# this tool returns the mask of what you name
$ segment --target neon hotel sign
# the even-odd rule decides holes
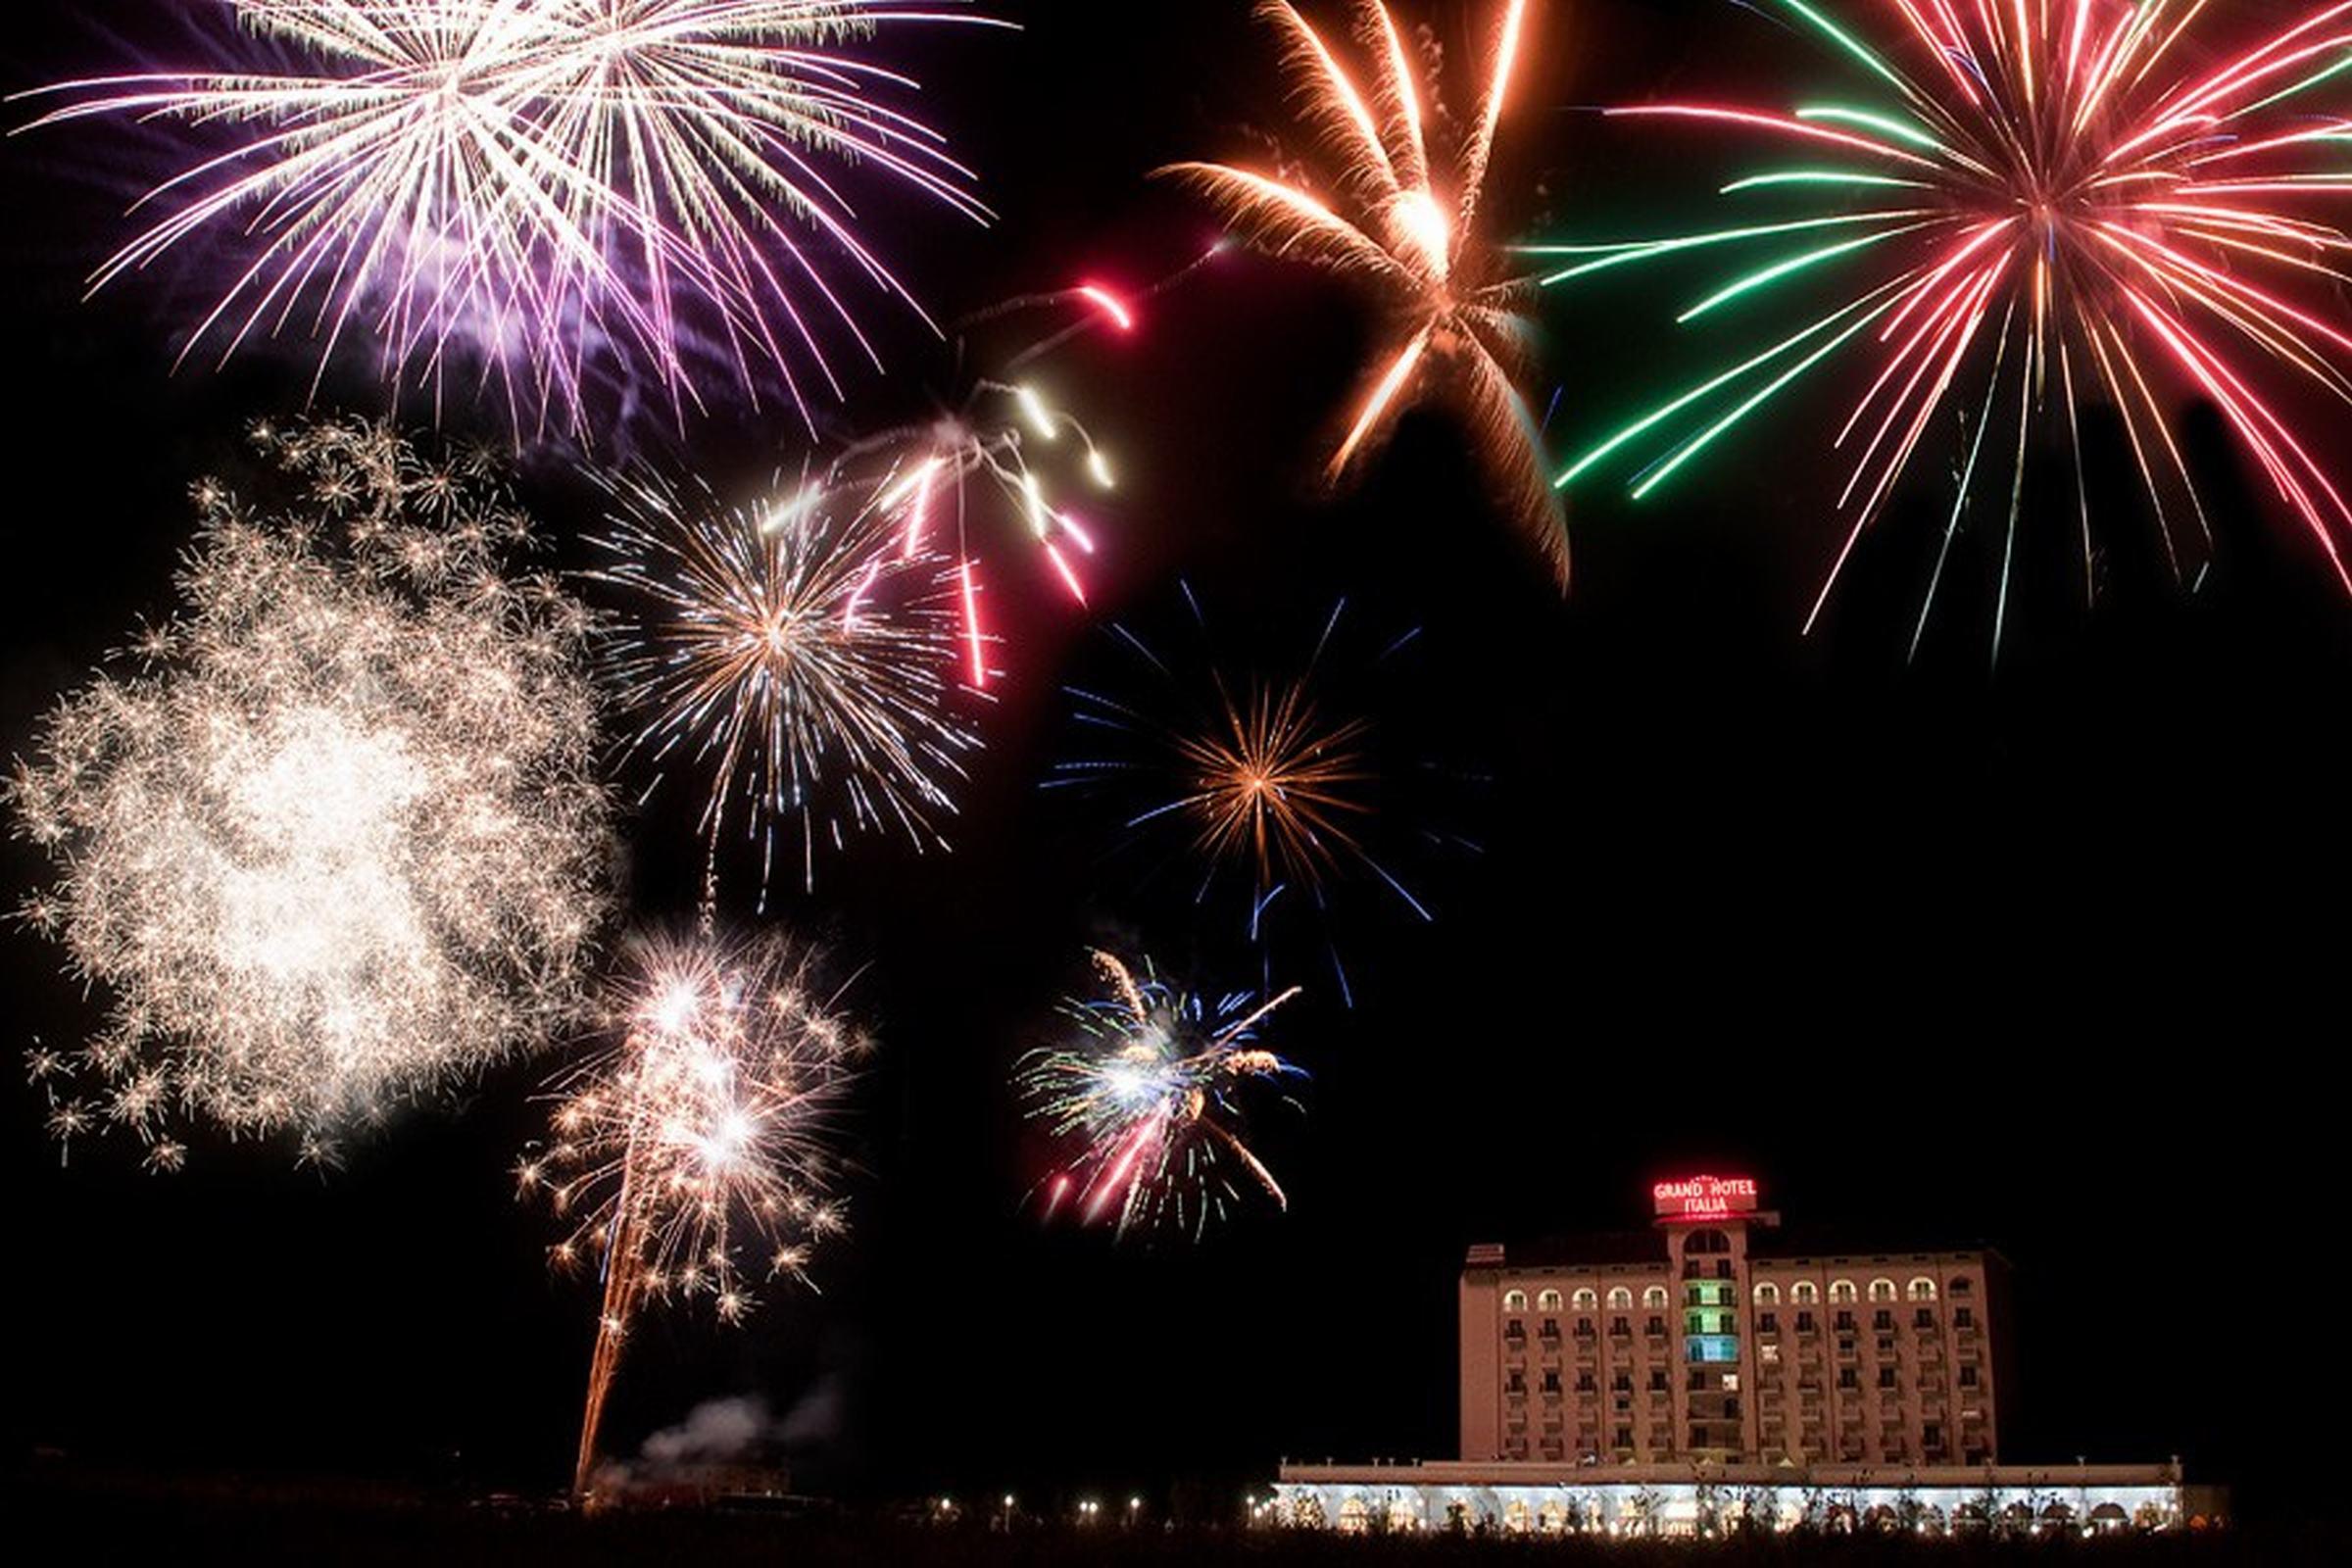
[[[1752,1178],[1702,1175],[1655,1183],[1652,1195],[1655,1215],[1671,1221],[1694,1221],[1725,1218],[1733,1214],[1752,1212],[1758,1204],[1758,1185]]]

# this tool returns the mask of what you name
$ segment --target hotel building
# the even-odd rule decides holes
[[[1531,1459],[1591,1464],[1688,1460],[1916,1465],[1995,1462],[2001,1402],[2009,1395],[2006,1263],[1992,1250],[1867,1250],[1782,1237],[1777,1214],[1758,1208],[1752,1180],[1698,1178],[1656,1187],[1656,1224],[1646,1232],[1564,1239],[1523,1248],[1473,1247],[1460,1283],[1460,1453],[1463,1460]]]
[[[1857,1247],[1785,1230],[1750,1179],[1702,1176],[1655,1184],[1647,1231],[1470,1249],[1459,1286],[1459,1461],[1402,1466],[1284,1466],[1272,1507],[1289,1523],[1351,1529],[1431,1527],[1481,1521],[1501,1529],[1709,1534],[1737,1519],[1769,1527],[1899,1522],[1903,1528],[2167,1528],[2218,1510],[2218,1494],[2183,1487],[2177,1465],[2017,1467],[2000,1463],[2000,1420],[2013,1399],[2007,1263],[1986,1247],[1935,1250]]]

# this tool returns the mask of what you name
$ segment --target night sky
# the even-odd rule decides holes
[[[2154,1460],[2177,1453],[2253,1507],[2294,1508],[2338,1424],[2304,1373],[2307,1293],[2331,1272],[2333,1164],[2352,604],[2195,408],[2181,421],[2220,535],[2220,562],[2193,595],[2172,587],[2113,442],[2093,440],[2101,596],[2085,610],[2067,497],[2030,496],[2027,561],[1998,666],[1989,660],[1991,541],[1963,539],[1963,571],[1914,662],[1904,653],[1950,473],[1924,460],[1810,639],[1799,626],[1835,543],[1834,385],[1798,398],[1672,491],[1637,506],[1595,486],[1574,500],[1575,584],[1565,597],[1497,514],[1444,415],[1412,415],[1355,491],[1325,502],[1305,483],[1372,329],[1347,290],[1308,270],[1232,254],[1154,302],[1141,333],[1076,344],[1052,371],[1123,467],[1091,621],[1008,557],[998,571],[1012,641],[951,857],[869,840],[774,910],[865,968],[853,994],[886,1044],[851,1117],[853,1236],[820,1261],[821,1297],[781,1292],[740,1332],[684,1312],[647,1325],[620,1379],[610,1433],[619,1450],[711,1397],[760,1396],[792,1431],[807,1485],[867,1495],[1244,1488],[1291,1457],[1451,1454],[1454,1280],[1467,1243],[1641,1223],[1651,1179],[1695,1168],[1755,1173],[1772,1208],[1887,1249],[1981,1237],[2016,1264],[2024,1400],[2003,1413],[2004,1458]],[[355,1147],[339,1172],[294,1171],[287,1151],[198,1136],[184,1175],[151,1178],[122,1146],[83,1145],[63,1169],[20,1074],[0,1075],[8,1192],[8,1442],[162,1471],[274,1470],[552,1489],[566,1472],[593,1309],[589,1288],[546,1272],[547,1216],[514,1200],[511,1173],[545,1063],[517,1063]],[[1381,706],[1419,716],[1450,781],[1438,825],[1479,846],[1426,867],[1433,925],[1372,906],[1346,926],[1351,1008],[1309,953],[1278,1042],[1315,1074],[1305,1113],[1255,1123],[1292,1208],[1250,1210],[1200,1245],[1124,1246],[1022,1211],[1045,1160],[1006,1085],[1098,941],[1149,949],[1175,972],[1255,979],[1253,958],[1040,780],[1071,745],[1063,686],[1112,667],[1109,621],[1174,626],[1182,578],[1250,653],[1300,647],[1338,598],[1368,627],[1423,630]],[[0,361],[9,368],[0,615],[0,745],[24,751],[39,713],[169,595],[192,480],[234,458],[245,421],[301,410],[309,362],[298,352],[172,372],[174,281],[143,278],[81,305],[78,279],[116,244],[148,143],[93,124],[0,145]],[[1138,286],[1175,270],[1213,237],[1202,209],[1147,172],[1172,158],[1245,155],[1287,123],[1269,51],[1242,0],[1004,0],[1022,34],[955,33],[904,51],[1001,218],[986,231],[912,209],[869,220],[942,320],[1091,275]],[[1729,2],[1579,0],[1544,12],[1490,187],[1496,231],[1525,236],[1704,218],[1709,176],[1581,111],[1674,90],[1842,79],[1817,51]],[[1672,337],[1693,272],[1544,301],[1543,404],[1561,388],[1555,450],[1706,360]],[[43,4],[12,14],[8,88],[110,67],[166,37],[138,7]],[[640,462],[748,485],[808,449],[790,416],[735,410],[637,444]],[[625,823],[627,906],[648,919],[689,908],[699,866],[688,791],[667,788]],[[4,933],[5,1049],[73,1043],[98,1018],[37,937]],[[889,373],[853,375],[832,431],[918,414],[953,375],[949,348],[878,314]],[[563,452],[535,452],[520,481],[571,564],[596,516]],[[1486,8],[1427,0],[1450,59],[1469,59]],[[364,365],[328,375],[322,405],[374,413],[378,385]],[[0,860],[12,897],[40,878],[40,857],[13,843]],[[974,337],[978,355],[1020,348],[1019,325]],[[736,866],[726,903],[748,918],[754,879]],[[496,436],[496,416],[456,411],[453,427]]]

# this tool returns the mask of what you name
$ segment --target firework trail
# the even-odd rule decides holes
[[[913,83],[858,46],[883,28],[979,21],[955,0],[917,6],[887,0],[231,0],[237,24],[268,40],[277,65],[116,76],[58,84],[41,125],[102,118],[179,122],[211,145],[138,204],[158,216],[94,273],[93,289],[194,247],[232,255],[225,281],[190,332],[182,358],[214,343],[223,359],[254,339],[298,331],[319,345],[319,372],[346,337],[372,337],[395,384],[495,379],[520,434],[554,424],[586,435],[589,379],[600,370],[648,373],[678,419],[720,378],[757,400],[772,376],[806,416],[812,383],[837,393],[826,343],[845,337],[871,359],[855,296],[892,297],[920,312],[861,230],[852,183],[904,192],[977,220],[986,215],[938,133],[893,105]]]
[[[735,816],[760,845],[763,892],[780,829],[798,836],[804,887],[812,886],[819,844],[842,850],[851,834],[895,827],[917,846],[945,844],[935,819],[956,809],[950,792],[979,739],[951,704],[961,580],[929,552],[907,550],[895,521],[869,504],[843,512],[813,483],[760,508],[726,505],[705,487],[683,491],[662,479],[600,480],[612,503],[607,531],[595,542],[612,561],[594,577],[628,591],[631,601],[613,635],[608,662],[639,726],[628,748],[664,767],[675,760],[709,776],[701,824],[714,855],[723,827]]]
[[[1115,1235],[1165,1223],[1198,1239],[1240,1199],[1239,1178],[1288,1208],[1283,1188],[1242,1137],[1237,1100],[1246,1084],[1305,1077],[1303,1071],[1256,1042],[1262,1021],[1299,993],[1296,986],[1262,1002],[1240,992],[1210,1001],[1159,981],[1147,961],[1141,978],[1121,959],[1099,951],[1092,954],[1103,994],[1066,1001],[1061,1008],[1081,1036],[1075,1046],[1031,1053],[1017,1069],[1016,1084],[1033,1116],[1056,1139],[1074,1141],[1077,1152],[1049,1184],[1048,1214],[1071,1203],[1088,1224],[1115,1214]]]
[[[1661,448],[1633,487],[1647,496],[1826,360],[1854,359],[1869,378],[1832,443],[1851,461],[1839,499],[1845,533],[1806,622],[1813,624],[1845,564],[1935,424],[1959,425],[1958,485],[1911,644],[1916,652],[1956,537],[1984,499],[2003,510],[1996,655],[2007,611],[2030,451],[2039,430],[2071,447],[2086,591],[2094,587],[2089,484],[2082,471],[2082,405],[2098,398],[2119,416],[2176,579],[2200,573],[2213,541],[2164,405],[2181,391],[2207,398],[2351,588],[2339,549],[2352,519],[2314,427],[2300,426],[2267,382],[2352,401],[2351,345],[2335,302],[2349,241],[2312,209],[2352,192],[2352,175],[2325,163],[2352,131],[2352,120],[2312,105],[2311,91],[2342,73],[2352,46],[2352,4],[2297,9],[2290,24],[2236,45],[2213,36],[2237,25],[2220,8],[2163,0],[1886,0],[1886,45],[1807,0],[1776,0],[1777,8],[1863,73],[1871,97],[1772,108],[1679,102],[1613,111],[1699,128],[1757,133],[1788,143],[1792,159],[1723,186],[1757,215],[1729,226],[1636,242],[1530,247],[1560,262],[1545,284],[1724,249],[1759,253],[1681,314],[1682,322],[1733,317],[1804,280],[1842,276],[1829,309],[1598,441],[1558,475],[1562,487],[1607,460]]]
[[[1115,810],[1129,850],[1183,866],[1193,905],[1215,910],[1271,956],[1279,933],[1301,923],[1319,929],[1342,996],[1352,1001],[1349,983],[1329,930],[1334,903],[1352,885],[1374,886],[1425,922],[1431,912],[1393,866],[1404,844],[1433,835],[1418,822],[1420,803],[1399,771],[1427,774],[1431,768],[1395,760],[1403,744],[1349,708],[1341,695],[1367,671],[1343,669],[1333,651],[1348,613],[1345,600],[1334,606],[1303,662],[1286,670],[1244,669],[1216,650],[1200,604],[1188,585],[1182,589],[1200,657],[1164,653],[1124,625],[1111,628],[1124,660],[1115,680],[1068,687],[1081,753],[1055,763],[1045,786],[1102,801]],[[1418,641],[1417,629],[1392,641],[1369,662],[1370,672],[1393,674],[1397,657]]]
[[[1188,162],[1163,171],[1197,189],[1221,212],[1233,232],[1260,251],[1326,269],[1377,296],[1390,324],[1381,354],[1327,464],[1325,478],[1336,483],[1384,436],[1396,415],[1440,384],[1465,416],[1497,493],[1566,581],[1568,554],[1558,496],[1544,483],[1538,434],[1518,388],[1530,359],[1531,325],[1515,309],[1523,285],[1496,276],[1495,259],[1477,222],[1493,145],[1524,39],[1526,0],[1506,0],[1486,70],[1484,90],[1449,171],[1434,165],[1424,130],[1438,103],[1433,83],[1421,79],[1394,15],[1375,0],[1354,0],[1357,41],[1372,63],[1369,92],[1362,89],[1329,43],[1291,4],[1268,0],[1256,13],[1283,39],[1283,69],[1323,160],[1323,177]]]
[[[1094,281],[1006,301],[957,323],[965,331],[1010,317],[1050,310],[1069,318],[1063,325],[1011,356],[995,373],[976,377],[930,418],[850,442],[831,466],[825,484],[895,520],[907,555],[947,547],[953,554],[963,646],[962,678],[977,690],[990,684],[992,635],[984,621],[982,567],[971,536],[974,514],[994,514],[1043,558],[1059,589],[1081,607],[1088,600],[1083,565],[1099,549],[1097,531],[1068,496],[1104,497],[1117,486],[1111,457],[1077,415],[1053,396],[1033,368],[1075,338],[1107,330],[1123,336],[1138,330],[1141,307],[1185,279],[1214,255],[1211,251],[1150,287],[1133,294]]]
[[[593,774],[595,701],[585,666],[586,612],[544,576],[509,576],[503,562],[529,534],[480,459],[427,457],[383,427],[346,420],[261,431],[260,445],[300,497],[281,514],[258,512],[212,482],[196,490],[203,522],[178,581],[185,609],[136,641],[127,674],[105,673],[59,705],[7,789],[19,831],[48,852],[60,876],[24,913],[66,948],[74,973],[112,996],[112,1023],[78,1054],[32,1054],[61,1139],[108,1123],[142,1138],[156,1166],[175,1167],[185,1151],[167,1129],[184,1111],[237,1134],[299,1133],[307,1156],[324,1157],[336,1132],[543,1040],[576,1005],[609,868],[608,803]]]
[[[524,1193],[546,1196],[571,1230],[554,1251],[559,1264],[595,1263],[604,1286],[575,1470],[575,1490],[590,1491],[604,1407],[631,1326],[645,1307],[669,1298],[707,1297],[721,1321],[736,1322],[752,1307],[760,1280],[802,1276],[815,1245],[844,1228],[840,1208],[827,1195],[834,1173],[825,1132],[868,1039],[838,1011],[838,996],[818,988],[813,955],[780,936],[730,942],[705,936],[640,940],[609,999],[613,1048],[555,1080],[552,1139],[526,1156],[517,1173]]]

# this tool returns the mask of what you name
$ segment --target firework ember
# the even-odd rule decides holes
[[[1211,1220],[1225,1218],[1245,1182],[1287,1208],[1287,1198],[1273,1174],[1242,1139],[1238,1100],[1246,1085],[1304,1078],[1303,1071],[1257,1043],[1258,1027],[1299,992],[1296,986],[1262,1002],[1239,992],[1211,1001],[1162,983],[1147,964],[1141,977],[1111,954],[1093,954],[1105,994],[1065,1002],[1062,1009],[1081,1037],[1073,1046],[1031,1054],[1021,1065],[1016,1082],[1034,1116],[1055,1137],[1076,1143],[1074,1157],[1048,1183],[1048,1213],[1071,1206],[1089,1224],[1114,1217],[1116,1235],[1163,1224],[1198,1240]]]
[[[594,1265],[604,1288],[574,1479],[581,1493],[589,1490],[604,1408],[629,1328],[645,1307],[667,1298],[704,1298],[723,1322],[742,1318],[763,1281],[802,1276],[815,1245],[843,1228],[840,1206],[828,1196],[835,1170],[825,1135],[854,1064],[871,1044],[838,1009],[838,996],[819,988],[813,955],[780,936],[730,943],[708,938],[640,941],[611,999],[612,1050],[556,1080],[552,1139],[523,1161],[517,1176],[525,1193],[546,1195],[571,1229],[555,1253],[558,1263]]]
[[[55,710],[9,789],[19,830],[49,852],[61,874],[25,910],[31,924],[62,941],[75,972],[114,1000],[112,1024],[79,1053],[34,1054],[60,1137],[108,1123],[138,1135],[159,1167],[176,1166],[183,1150],[166,1130],[185,1111],[238,1135],[294,1130],[317,1156],[340,1130],[544,1040],[577,1003],[609,864],[608,803],[593,774],[595,702],[584,665],[585,612],[545,577],[507,575],[502,561],[528,533],[481,461],[429,458],[376,425],[328,421],[262,435],[261,447],[300,489],[284,514],[259,513],[214,483],[198,488],[203,522],[181,577],[182,613],[140,637],[122,674],[103,674]]]
[[[2288,24],[2229,44],[2220,35],[2250,30],[2234,9],[2167,0],[1877,5],[1888,42],[1804,0],[1777,0],[1777,8],[1861,72],[1872,97],[1773,107],[1673,102],[1615,111],[1677,125],[1773,136],[1802,156],[1731,181],[1722,194],[1759,207],[1748,221],[1645,241],[1532,247],[1561,263],[1548,284],[1722,250],[1762,252],[1691,304],[1680,319],[1714,323],[1813,279],[1843,279],[1801,324],[1597,442],[1558,477],[1563,486],[1609,459],[1655,450],[1633,494],[1649,495],[1824,362],[1851,358],[1868,382],[1838,422],[1834,444],[1852,462],[1838,501],[1846,519],[1807,625],[1933,429],[1957,429],[1957,487],[1912,641],[1924,631],[1955,539],[1990,502],[2001,561],[1992,644],[1998,652],[2023,516],[2028,460],[2039,434],[2071,449],[2085,591],[2095,586],[2089,489],[2082,471],[2082,406],[2099,399],[2119,417],[2176,577],[2198,575],[2213,542],[2165,403],[2183,393],[2208,399],[2350,589],[2341,550],[2352,520],[2317,431],[2297,423],[2281,387],[2315,402],[2352,398],[2352,341],[2333,298],[2352,240],[2313,209],[2352,193],[2352,177],[2328,158],[2352,130],[2352,120],[2313,104],[2312,89],[2340,74],[2352,43],[2352,5],[2299,10]]]

